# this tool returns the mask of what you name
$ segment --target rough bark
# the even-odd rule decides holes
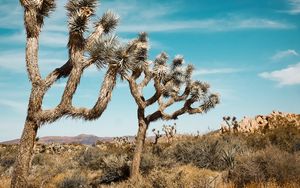
[[[133,179],[137,179],[140,173],[139,172],[141,160],[141,156],[142,154],[146,136],[146,133],[148,128],[148,124],[145,119],[144,116],[144,111],[143,109],[139,109],[138,112],[138,121],[139,127],[137,135],[135,149],[131,167],[130,177]]]
[[[15,163],[15,167],[12,175],[11,186],[13,188],[24,188],[28,187],[27,183],[27,179],[29,172],[31,161],[33,154],[33,150],[36,136],[38,128],[38,124],[34,121],[27,118],[24,128],[22,136],[21,135],[19,150],[16,159]]]

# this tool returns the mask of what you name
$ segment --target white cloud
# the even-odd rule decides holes
[[[293,15],[300,14],[300,0],[288,0],[288,2],[290,9],[286,11],[283,12],[286,12]]]
[[[289,49],[288,50],[280,51],[275,54],[270,58],[273,60],[280,60],[287,57],[293,56],[297,56],[299,55],[295,50]]]
[[[217,74],[226,74],[239,72],[241,71],[240,69],[228,68],[220,68],[216,69],[202,69],[194,71],[193,75],[195,76],[202,75]]]
[[[293,85],[300,84],[300,62],[296,64],[280,70],[269,72],[264,72],[259,74],[260,77],[278,82],[279,86],[289,85]]]

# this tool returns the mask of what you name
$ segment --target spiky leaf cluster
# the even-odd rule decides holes
[[[135,71],[143,71],[143,66],[147,57],[147,50],[146,45],[140,41],[144,41],[144,35],[140,34],[138,38],[130,43],[126,45],[121,45],[115,36],[111,35],[105,35],[98,39],[93,46],[89,49],[89,53],[91,57],[95,60],[95,63],[98,68],[102,68],[104,66],[108,64],[118,67],[118,72],[122,79],[127,76],[130,71],[134,72]]]
[[[141,72],[143,69],[143,67],[148,56],[148,44],[147,33],[143,32],[141,33],[139,33],[138,37],[129,44],[127,49],[126,52],[128,57],[127,58],[128,63],[132,64],[131,65],[131,70]]]
[[[166,97],[178,95],[182,86],[185,85],[187,86],[190,85],[191,76],[194,69],[192,65],[187,65],[189,66],[184,67],[184,60],[182,56],[176,56],[170,66],[167,65],[167,54],[163,53],[157,57],[154,62],[153,72],[156,77],[160,78],[165,89],[164,92],[164,96]]]
[[[209,87],[210,87],[208,83],[197,81],[196,81],[191,84],[190,98],[195,101],[199,101],[204,99],[207,94]]]
[[[80,9],[85,8],[89,8],[92,12],[93,14],[95,10],[97,5],[97,0],[69,0],[68,4],[66,6],[67,12],[68,10],[68,15],[71,16],[73,16],[70,14],[73,14],[80,10]]]
[[[192,76],[192,74],[194,70],[194,66],[190,64],[186,67],[185,74],[185,79],[188,81],[190,81]]]
[[[185,75],[185,69],[183,67],[184,61],[182,56],[176,56],[173,61],[172,66],[171,79],[172,77],[173,84],[177,86],[177,87],[181,87],[179,86],[186,81],[185,78],[186,78]]]
[[[122,59],[122,54],[120,54],[119,43],[116,36],[114,35],[106,35],[101,37],[95,42],[95,44],[89,49],[89,53],[92,59],[94,59],[95,63],[95,64],[99,69],[104,67],[105,65],[109,64],[113,64],[117,65]]]
[[[206,112],[210,109],[215,107],[216,105],[220,103],[220,100],[218,95],[216,94],[210,94],[209,96],[204,102],[202,106],[203,111]]]
[[[100,24],[102,26],[105,33],[108,33],[115,29],[119,21],[119,16],[114,13],[111,11],[107,11],[107,12],[103,14],[102,18],[97,22],[96,21],[95,25],[97,28]]]
[[[89,17],[94,14],[97,3],[97,0],[71,0],[67,3],[66,8],[68,12],[69,22],[68,20],[69,26],[70,33],[71,32],[78,32],[83,33],[87,28],[87,22]]]
[[[44,17],[48,17],[51,12],[54,11],[55,7],[56,9],[56,5],[55,0],[43,0],[41,7],[39,11],[39,14]]]
[[[145,63],[147,59],[148,53],[148,46],[146,37],[147,37],[146,33],[140,33],[137,39],[134,40],[128,43],[127,45],[119,47],[119,48],[117,52],[118,57],[122,60],[119,63],[119,75],[120,75],[122,79],[127,76],[130,71],[132,75],[132,76],[136,78],[140,76],[140,75],[144,69]]]
[[[154,62],[153,70],[154,76],[158,78],[163,81],[165,80],[167,75],[168,75],[169,71],[169,67],[167,65],[168,55],[164,52],[163,52],[157,56]]]
[[[20,0],[21,5],[26,8],[40,8],[42,3],[42,0]]]

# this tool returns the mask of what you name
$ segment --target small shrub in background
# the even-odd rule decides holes
[[[8,156],[1,157],[0,164],[4,169],[7,169],[11,167],[11,165],[12,167],[15,161],[15,157],[11,155],[6,155]]]
[[[72,175],[71,177],[67,177],[60,182],[57,187],[60,188],[86,188],[88,187],[87,182],[87,181],[83,176],[76,174]]]
[[[281,150],[275,147],[268,147],[266,149],[243,155],[237,158],[237,163],[234,169],[230,173],[229,177],[234,183],[240,187],[253,182],[257,183],[262,182],[274,181],[279,184],[283,184],[289,182],[295,182],[300,183],[300,157],[299,153],[292,154]]]
[[[146,178],[152,185],[152,187],[158,188],[173,187],[171,188],[193,187],[201,188],[214,187],[219,187],[221,184],[221,174],[207,169],[200,169],[194,166],[190,165],[182,165],[184,166],[179,166],[174,168],[168,169],[170,168],[166,168],[159,170],[155,170],[150,173]]]
[[[0,166],[5,170],[6,170],[14,165],[16,153],[17,149],[15,147],[7,145],[5,149],[1,148],[0,151]],[[0,173],[1,175],[1,171]]]
[[[147,174],[152,171],[155,167],[159,166],[159,164],[158,164],[160,159],[154,154],[151,152],[145,152],[144,154],[143,152],[141,163],[140,169],[142,173],[143,174]]]
[[[32,162],[32,165],[41,165],[39,166],[45,165],[45,155],[39,153],[39,154],[34,155]]]
[[[235,156],[243,152],[245,148],[244,147],[245,143],[241,141],[239,137],[235,138],[236,137],[216,137],[210,136],[212,137],[202,137],[198,139],[191,141],[182,141],[177,143],[173,146],[169,148],[165,151],[165,156],[166,158],[170,157],[174,159],[174,160],[183,164],[187,164],[191,163],[200,168],[204,168],[221,171],[233,167],[235,163]]]
[[[127,155],[119,155],[121,156],[113,155],[108,155],[102,159],[101,166],[102,166],[103,174],[98,182],[101,183],[107,184],[112,182],[116,182],[127,179],[129,177],[130,171],[130,162]]]
[[[300,145],[300,129],[294,126],[290,125],[291,126],[281,127],[270,131],[265,135],[269,140],[272,145],[274,145],[280,149],[289,152],[294,152],[299,151],[297,146]]]
[[[100,170],[102,166],[101,165],[101,161],[104,156],[104,153],[99,151],[99,149],[94,147],[90,147],[85,150],[79,153],[78,158],[79,159],[77,159],[81,167],[86,168],[92,170]]]

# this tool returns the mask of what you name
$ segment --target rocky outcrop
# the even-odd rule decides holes
[[[271,114],[267,115],[258,115],[253,118],[245,117],[241,120],[239,122],[235,120],[236,121],[228,122],[231,118],[229,117],[224,117],[221,126],[220,132],[222,133],[233,132],[250,133],[257,132],[262,132],[267,130],[276,128],[282,126],[296,126],[300,128],[300,114],[286,113],[277,111],[273,111]]]

